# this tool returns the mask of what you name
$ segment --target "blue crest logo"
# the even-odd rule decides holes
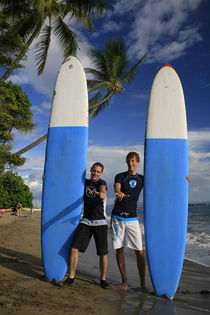
[[[129,183],[131,188],[134,188],[136,186],[137,182],[136,180],[131,180]]]

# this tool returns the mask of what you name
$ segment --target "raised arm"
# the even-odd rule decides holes
[[[98,192],[96,192],[94,193],[100,197],[100,199],[105,200],[106,198],[106,186],[105,185],[101,185],[100,187],[100,191]]]
[[[119,201],[123,201],[121,200],[126,197],[130,197],[130,195],[128,195],[124,194],[121,190],[121,185],[120,183],[116,183],[114,184],[114,188],[115,194],[116,196]]]

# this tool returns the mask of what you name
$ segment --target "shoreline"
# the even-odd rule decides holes
[[[194,263],[198,265],[203,266],[209,268],[210,268],[210,265],[205,264],[194,260],[186,257],[184,257],[184,260]]]
[[[115,259],[115,253],[111,248],[109,242],[109,263],[107,275],[107,281],[112,284],[110,289],[106,290],[102,289],[99,284],[99,273],[98,258],[95,253],[95,245],[92,240],[86,254],[79,255],[79,261],[74,286],[66,287],[61,283],[55,286],[48,282],[44,281],[41,254],[40,228],[41,212],[36,210],[32,217],[26,210],[26,215],[22,217],[14,216],[6,213],[0,216],[0,282],[1,286],[0,305],[0,314],[21,314],[28,313],[34,315],[38,313],[45,314],[64,314],[69,313],[81,315],[85,313],[90,314],[110,315],[119,314],[180,314],[193,315],[210,313],[210,298],[209,294],[210,286],[210,268],[185,259],[182,274],[175,298],[171,301],[164,298],[155,296],[147,267],[146,274],[146,280],[149,291],[149,294],[143,294],[139,289],[139,281],[136,267],[136,263],[130,250],[126,251],[126,262],[129,290],[125,292],[119,289],[121,282],[120,276]]]

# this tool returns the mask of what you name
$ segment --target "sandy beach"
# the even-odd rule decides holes
[[[166,299],[155,296],[149,276],[148,269],[146,274],[149,293],[144,295],[139,289],[139,282],[134,257],[130,251],[126,252],[127,270],[129,289],[126,293],[119,290],[120,280],[120,276],[116,265],[114,252],[109,245],[110,252],[109,255],[109,266],[107,275],[107,279],[111,284],[111,288],[107,290],[102,289],[99,285],[99,274],[98,259],[95,253],[94,242],[91,243],[86,254],[81,254],[79,260],[78,270],[74,285],[70,287],[66,287],[61,283],[58,285],[54,285],[45,281],[41,257],[40,223],[41,219],[41,213],[37,210],[31,217],[28,211],[24,211],[24,217],[18,217],[7,213],[0,215],[0,314],[109,314],[191,314],[206,314],[210,313],[210,267],[203,266],[189,261],[185,261],[179,286],[175,297],[172,302]]]

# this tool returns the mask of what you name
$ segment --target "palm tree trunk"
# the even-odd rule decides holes
[[[89,107],[89,111],[94,109],[95,108],[99,106],[105,102],[112,97],[112,95],[116,94],[112,91],[108,94],[110,95],[108,95],[102,99],[102,100],[95,104]]]
[[[46,139],[47,139],[48,134],[43,135],[45,136],[40,137],[40,138],[29,145],[25,147],[17,152],[15,153],[19,155],[20,155],[28,151],[39,144]]]

